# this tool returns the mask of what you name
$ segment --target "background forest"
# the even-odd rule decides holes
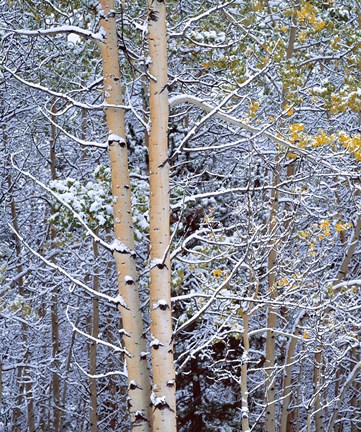
[[[0,0],[0,198],[0,431],[116,431],[209,432],[213,431],[354,432],[361,430],[360,394],[361,176],[361,4],[359,0],[148,0],[99,1],[95,0]]]

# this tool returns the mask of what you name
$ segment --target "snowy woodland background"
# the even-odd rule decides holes
[[[149,401],[150,412],[163,411],[176,418],[178,431],[355,432],[361,430],[360,393],[360,359],[361,99],[361,3],[357,0],[168,0],[167,5],[168,84],[162,93],[169,96],[168,161],[170,172],[170,235],[172,318],[177,409],[172,411],[154,386]],[[114,234],[112,171],[107,148],[111,139],[103,108],[110,89],[103,85],[104,66],[99,45],[108,43],[102,21],[116,19],[118,52],[125,119],[138,283],[148,366],[152,380],[151,352],[163,347],[150,331],[151,309],[171,309],[164,300],[154,305],[149,298],[149,273],[151,266],[164,267],[150,258],[149,176],[150,82],[156,80],[149,70],[155,59],[149,56],[148,19],[156,25],[162,21],[152,7],[164,7],[164,1],[121,0],[107,16],[97,0],[0,0],[0,150],[1,154],[0,297],[0,431],[147,431],[149,425],[138,411],[130,419],[131,391],[144,390],[128,377],[123,340],[129,338],[123,323],[114,254],[119,252]],[[167,427],[152,426],[150,430],[173,431]]]

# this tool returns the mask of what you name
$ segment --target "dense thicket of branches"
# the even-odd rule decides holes
[[[115,1],[114,8],[97,0],[49,1],[0,0],[0,150],[1,154],[0,307],[0,431],[60,431],[161,430],[161,424],[173,425],[177,419],[179,431],[357,431],[360,427],[360,352],[361,108],[360,68],[361,10],[358,0],[167,1],[167,63],[157,45],[161,39],[165,2]],[[128,289],[139,289],[139,305],[123,298]],[[168,142],[168,158],[156,158],[161,139]],[[127,324],[133,321],[145,340],[135,339]],[[132,378],[133,372],[152,385],[150,390]],[[174,371],[176,375],[177,409],[173,408]],[[170,270],[172,306],[166,297]],[[145,350],[132,362],[134,345]],[[109,43],[116,24],[117,49]],[[131,240],[123,241],[125,220]],[[173,324],[173,337],[169,341],[170,319]],[[170,245],[166,233],[170,222]]]

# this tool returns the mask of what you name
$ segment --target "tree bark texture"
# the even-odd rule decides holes
[[[243,345],[244,351],[243,356],[244,358],[242,362],[241,371],[241,387],[242,409],[242,432],[250,432],[249,419],[248,394],[247,376],[248,366],[247,362],[249,350],[249,336],[248,338],[249,318],[247,312],[243,312],[242,315],[244,332],[243,333]]]
[[[59,408],[60,404],[60,378],[57,372],[59,365],[58,357],[59,353],[59,329],[58,306],[58,301],[59,287],[55,286],[52,291],[51,306],[51,316],[52,338],[52,353],[55,369],[52,374],[53,400],[53,428],[54,432],[58,432],[60,430],[61,416],[61,412]],[[56,106],[54,101],[51,111],[52,113],[51,135],[50,148],[50,162],[51,176],[52,180],[57,180],[56,163],[56,149],[57,129],[55,124],[56,120]],[[50,232],[52,249],[57,237],[57,232],[55,226],[51,224]],[[54,209],[52,208],[50,213],[54,214]],[[51,261],[55,263],[55,257]]]
[[[132,430],[148,432],[150,425],[150,383],[147,365],[146,350],[140,305],[134,247],[134,234],[132,218],[131,196],[124,115],[124,109],[118,106],[123,105],[122,91],[120,84],[120,71],[118,55],[118,47],[114,1],[100,0],[104,16],[101,20],[101,25],[105,32],[105,42],[100,43],[102,58],[105,95],[105,103],[113,106],[106,107],[105,111],[109,134],[108,140],[110,160],[113,201],[114,223],[115,238],[118,246],[114,252],[118,281],[118,290],[127,307],[119,307],[122,317],[125,335],[123,341],[126,352],[126,359],[129,383],[129,403],[130,417]]]
[[[173,351],[171,309],[169,245],[170,244],[169,209],[169,175],[168,152],[168,120],[169,114],[168,97],[166,22],[166,8],[165,1],[158,1],[148,0],[148,32],[149,52],[151,60],[150,69],[151,78],[150,83],[150,118],[151,124],[149,140],[150,207],[150,232],[151,254],[150,287],[151,345],[153,380],[152,402],[153,408],[153,431],[171,432],[176,430],[175,374],[173,360]]]
[[[17,381],[22,383],[19,386],[19,394],[17,398],[17,406],[13,413],[14,428],[20,427],[18,423],[20,422],[22,413],[21,410],[22,400],[24,393],[24,386],[25,388],[25,397],[27,409],[27,424],[29,432],[36,432],[35,422],[34,405],[32,387],[32,380],[30,371],[27,366],[19,366],[17,370]],[[28,326],[24,320],[21,324],[22,332],[21,331],[22,341],[25,351],[23,362],[25,365],[28,361],[29,357],[29,352],[27,348],[28,344],[27,342]],[[10,193],[10,204],[12,224],[16,232],[20,232],[18,222],[16,204],[12,193]],[[19,260],[17,270],[19,275],[23,274],[23,267],[21,261],[21,243],[17,235],[15,238],[15,251],[17,259]],[[19,293],[22,298],[25,295],[24,280],[21,275],[17,281]],[[8,179],[9,192],[12,188],[11,176],[9,174]]]
[[[271,305],[268,310],[267,327],[269,330],[267,331],[265,369],[267,378],[266,381],[266,392],[267,396],[266,403],[266,425],[265,423],[266,432],[275,432],[275,417],[276,413],[275,394],[275,378],[274,374],[275,354],[275,333],[273,329],[275,329],[277,325],[277,316],[275,310]],[[276,244],[274,244],[274,240],[277,227],[278,195],[277,187],[280,181],[279,166],[276,159],[276,164],[273,175],[273,188],[271,193],[269,231],[271,249],[268,258],[268,288],[271,299],[275,297],[276,270],[277,256]]]
[[[89,378],[90,404],[90,432],[98,432],[98,423],[97,400],[97,387],[95,378]],[[93,298],[92,336],[95,338],[98,338],[99,332],[99,307],[98,298]],[[93,288],[95,291],[99,291],[99,281],[98,268],[97,261],[99,253],[99,249],[97,243],[93,242],[94,263],[93,270]],[[96,343],[93,339],[91,342],[89,356],[90,354],[89,363],[89,369],[90,375],[96,375],[97,361],[97,347]]]
[[[315,413],[315,422],[316,432],[324,432],[323,423],[323,411],[321,406],[320,391],[320,381],[322,362],[322,349],[321,346],[315,354],[314,377],[313,377],[315,397],[314,405]]]

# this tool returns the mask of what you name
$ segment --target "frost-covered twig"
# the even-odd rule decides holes
[[[243,256],[238,261],[235,265],[230,273],[220,285],[213,293],[210,297],[206,304],[196,313],[187,321],[180,326],[174,333],[178,333],[182,331],[191,324],[200,318],[211,306],[222,290],[228,285],[230,281],[237,272],[239,268],[243,263],[247,255],[248,251],[248,246]],[[256,236],[257,230],[250,240],[250,244],[252,244],[252,239]]]
[[[72,328],[72,330],[79,334],[80,334],[88,339],[112,349],[116,352],[121,352],[125,354],[130,357],[131,355],[127,350],[123,348],[102,340],[91,335],[79,329],[71,320],[68,313],[70,306],[67,306],[67,307],[65,311],[66,317],[69,323]]]
[[[17,166],[13,161],[13,154],[11,157],[12,166],[18,171],[25,176],[33,180],[37,184],[56,198],[61,204],[67,208],[86,230],[89,235],[98,243],[107,249],[112,252],[116,251],[120,253],[124,253],[135,254],[135,252],[131,250],[126,246],[122,244],[119,240],[114,240],[112,244],[107,243],[94,233],[88,226],[81,216],[66,202],[61,198],[61,195],[55,192],[37,179],[29,172],[24,171]]]
[[[217,106],[210,109],[204,109],[208,114],[195,124],[182,141],[177,148],[171,157],[173,158],[180,153],[184,146],[187,141],[196,133],[197,129],[209,119],[213,117],[217,117],[221,113],[221,108],[231,99],[236,95],[240,89],[248,85],[261,74],[265,72],[269,68],[270,64],[269,62],[266,66],[246,80],[246,81],[237,87],[237,89],[232,92],[223,99]],[[172,99],[170,99],[169,103],[172,108]],[[261,134],[265,131],[259,130],[258,134]]]
[[[230,124],[237,126],[253,134],[260,134],[270,139],[277,144],[285,148],[290,150],[297,155],[302,156],[312,161],[317,164],[320,164],[328,168],[332,171],[340,174],[334,166],[326,161],[313,156],[310,152],[297,146],[291,142],[277,136],[267,130],[263,130],[247,124],[243,121],[233,116],[219,110],[215,112],[215,108],[200,98],[187,94],[182,94],[171,97],[169,100],[170,109],[176,106],[176,105],[188,103],[198,107],[209,113],[210,112],[214,112],[213,116]]]
[[[86,372],[84,368],[82,368],[78,362],[75,362],[76,366],[81,370],[83,374],[92,379],[96,379],[105,378],[109,376],[122,376],[126,378],[128,377],[127,373],[124,371],[118,371],[120,370],[108,372],[94,375],[87,372]]]
[[[69,34],[73,33],[84,37],[88,39],[92,39],[100,42],[104,41],[105,36],[104,31],[100,31],[96,33],[76,26],[66,25],[62,26],[54,27],[47,29],[39,29],[35,30],[21,29],[12,29],[4,28],[9,32],[3,36],[5,37],[9,34],[16,34],[22,36],[36,37],[37,36],[52,36],[60,34]]]
[[[89,146],[107,149],[108,147],[108,143],[101,143],[92,141],[88,141],[80,139],[69,133],[57,123],[53,121],[51,117],[46,114],[41,108],[40,111],[49,122],[51,123],[65,135],[69,138],[78,143],[84,146]]]
[[[102,110],[106,107],[108,108],[129,109],[129,106],[125,105],[117,105],[105,103],[105,102],[97,105],[93,105],[77,101],[66,94],[57,92],[50,89],[41,85],[42,84],[33,83],[24,79],[17,74],[12,70],[5,65],[1,66],[8,72],[16,79],[28,87],[36,89],[44,92],[50,95],[61,99],[65,99],[70,105],[80,108],[84,108],[90,110]]]
[[[331,431],[333,430],[334,424],[336,420],[342,403],[348,389],[361,370],[361,361],[355,365],[353,369],[349,374],[343,386],[339,396],[338,399],[337,404],[335,408],[332,416],[329,423],[328,430]]]
[[[119,304],[126,308],[125,300],[120,297],[119,293],[116,297],[112,297],[100,292],[93,289],[89,287],[79,280],[70,274],[61,267],[57,265],[53,262],[48,260],[32,248],[22,237],[15,229],[11,224],[8,224],[9,227],[19,239],[22,243],[30,252],[41,260],[50,267],[58,271],[65,276],[75,284],[86,290],[90,294],[104,299],[112,303]]]
[[[170,32],[169,37],[174,38],[178,38],[184,36],[187,30],[195,23],[209,16],[214,12],[219,11],[233,4],[234,4],[234,0],[229,1],[222,4],[218,4],[212,8],[208,8],[206,11],[199,15],[195,17],[190,18],[186,23],[183,28],[182,31],[175,33]]]

